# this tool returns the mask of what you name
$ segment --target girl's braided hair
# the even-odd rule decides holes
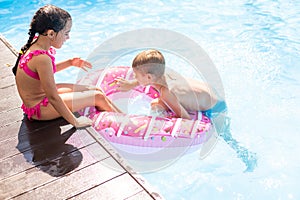
[[[47,5],[42,7],[34,14],[34,15],[32,19],[28,33],[29,34],[29,38],[27,42],[21,49],[15,65],[12,70],[15,76],[17,71],[17,70],[21,56],[21,55],[26,53],[26,52],[34,42],[33,41],[36,34],[46,36],[48,30],[52,30],[57,33],[62,30],[65,26],[68,20],[72,20],[70,14],[66,11],[60,8],[53,5]]]

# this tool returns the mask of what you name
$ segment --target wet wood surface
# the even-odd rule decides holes
[[[23,114],[20,108],[21,102],[16,89],[14,77],[9,66],[14,64],[16,57],[1,34],[0,49],[1,55],[0,62],[1,70],[0,75],[1,79],[0,84],[0,189],[0,199],[109,199],[161,199],[161,195],[154,196],[117,160],[85,129],[76,129],[61,118],[49,121],[30,121]]]

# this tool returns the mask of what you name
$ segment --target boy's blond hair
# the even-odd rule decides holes
[[[152,49],[150,50],[146,50],[138,54],[134,59],[132,64],[132,68],[138,69],[144,73],[147,73],[155,75],[157,77],[161,77],[165,72],[165,61],[164,57],[161,52],[157,50]]]

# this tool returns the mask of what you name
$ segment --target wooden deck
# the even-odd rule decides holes
[[[62,118],[56,120],[41,122],[27,120],[20,109],[21,101],[17,93],[14,77],[9,66],[14,64],[16,57],[16,52],[9,44],[4,37],[0,35],[0,74],[1,78],[0,87],[1,94],[0,101],[0,199],[111,199],[164,199],[161,195],[153,190],[141,176],[132,170],[101,136],[97,135],[91,127],[79,130],[75,129]]]

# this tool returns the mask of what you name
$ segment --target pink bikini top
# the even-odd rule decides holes
[[[25,73],[29,76],[35,79],[40,80],[38,73],[33,71],[28,67],[27,63],[31,60],[33,56],[37,56],[43,54],[44,54],[48,55],[51,59],[52,60],[53,72],[54,73],[56,72],[55,57],[54,58],[55,53],[55,49],[51,48],[48,51],[44,50],[36,50],[31,52],[26,55],[22,55],[20,59],[19,67],[24,70]]]

